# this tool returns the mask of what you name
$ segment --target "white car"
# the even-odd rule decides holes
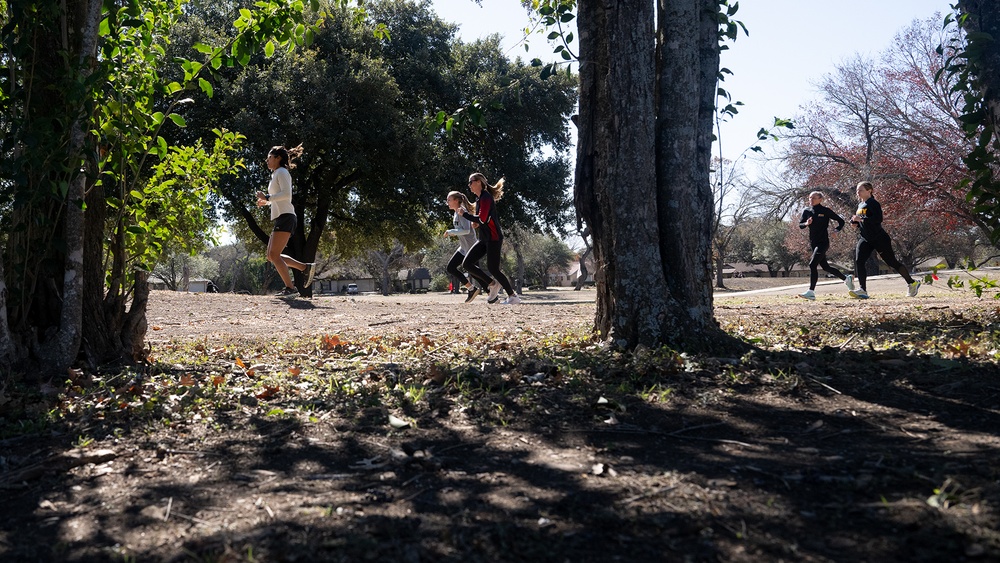
[[[351,295],[355,295],[359,294],[357,285],[353,283],[347,285],[347,294]]]

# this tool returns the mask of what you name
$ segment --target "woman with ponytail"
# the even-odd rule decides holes
[[[502,178],[494,185],[490,185],[482,173],[473,173],[469,178],[468,188],[477,198],[474,215],[467,212],[463,216],[478,227],[478,240],[466,255],[463,264],[465,270],[485,287],[490,287],[489,303],[496,303],[501,286],[506,292],[508,297],[502,304],[520,304],[520,298],[514,291],[508,279],[500,270],[500,259],[503,240],[503,233],[498,220],[499,216],[495,203],[502,198],[504,190],[504,179]],[[487,260],[489,275],[482,271],[478,264],[484,255]],[[490,275],[493,279],[491,284]]]
[[[312,283],[313,264],[304,263],[282,253],[297,226],[297,219],[292,202],[292,182],[289,169],[294,167],[291,159],[299,159],[304,149],[300,145],[292,149],[287,149],[283,146],[271,147],[266,160],[267,167],[272,173],[267,192],[257,191],[257,207],[270,205],[273,230],[269,238],[267,249],[267,258],[275,267],[285,286],[277,295],[281,297],[294,295],[297,293],[288,270],[289,266],[305,273],[306,280],[302,288],[307,289]]]

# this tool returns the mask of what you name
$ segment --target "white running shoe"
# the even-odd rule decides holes
[[[494,280],[489,284],[489,295],[488,302],[492,304],[498,300],[498,295],[501,288],[501,284],[498,281]]]
[[[516,305],[521,303],[521,299],[517,294],[513,294],[503,301],[502,304],[507,305]]]
[[[802,293],[798,296],[809,300],[815,300],[815,295],[814,291],[810,289]]]
[[[845,278],[844,283],[847,288],[849,292],[853,292],[855,290],[854,281],[853,275],[846,275]]]
[[[908,284],[907,297],[916,297],[922,282],[915,280],[914,283]]]
[[[315,263],[306,263],[306,267],[304,273],[306,280],[302,287],[307,288],[311,286],[313,282],[315,274]]]
[[[869,297],[867,293],[864,289],[858,289],[849,292],[850,296],[855,298],[862,299],[868,299]]]

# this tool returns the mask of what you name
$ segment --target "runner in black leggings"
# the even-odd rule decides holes
[[[495,202],[503,196],[504,179],[500,179],[496,185],[490,186],[482,173],[473,173],[469,179],[469,189],[477,196],[476,215],[465,213],[465,217],[478,226],[478,241],[466,255],[462,266],[485,287],[490,286],[489,302],[494,303],[498,298],[498,293],[501,286],[509,295],[503,304],[520,304],[520,298],[514,291],[508,279],[500,270],[500,258],[503,240],[503,235],[499,222]],[[479,268],[478,262],[484,255],[487,259],[487,267],[494,280]]]
[[[829,248],[830,242],[828,229],[831,219],[837,223],[836,231],[839,232],[843,229],[845,222],[836,212],[822,205],[824,197],[820,191],[814,191],[808,195],[811,207],[803,210],[799,225],[800,229],[809,228],[809,237],[812,254],[809,264],[810,270],[810,285],[808,290],[799,296],[811,300],[815,299],[815,290],[818,280],[818,268],[822,267],[825,271],[844,281],[849,292],[854,289],[852,276],[846,276],[836,268],[829,264],[826,257],[826,252]]]
[[[860,288],[849,293],[854,297],[867,300],[866,281],[867,275],[865,265],[873,251],[877,252],[886,264],[897,271],[908,284],[907,296],[916,298],[921,282],[913,280],[907,268],[900,263],[896,258],[893,251],[891,238],[882,226],[883,218],[882,206],[873,198],[873,185],[869,182],[860,182],[856,188],[856,192],[860,202],[856,214],[851,218],[850,222],[857,225],[860,231],[860,238],[856,247],[855,268]]]

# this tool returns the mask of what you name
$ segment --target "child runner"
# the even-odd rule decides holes
[[[916,297],[921,283],[912,279],[907,268],[896,259],[892,247],[891,238],[882,226],[883,212],[880,204],[873,196],[873,185],[869,182],[860,182],[855,189],[860,202],[855,215],[849,221],[859,227],[860,237],[856,248],[855,269],[860,288],[850,292],[851,296],[862,299],[867,299],[866,282],[867,276],[865,264],[875,250],[886,264],[897,271],[908,284],[907,297]]]
[[[842,231],[845,221],[832,210],[822,205],[824,197],[820,191],[814,191],[809,194],[809,199],[811,206],[803,211],[799,224],[800,230],[808,227],[810,244],[813,252],[809,263],[810,271],[810,285],[808,290],[799,296],[811,300],[815,299],[815,290],[818,280],[818,267],[822,267],[826,271],[844,281],[848,291],[854,291],[852,276],[844,274],[827,262],[826,253],[830,245],[828,228],[831,220],[837,222],[836,232]]]
[[[464,213],[464,217],[478,227],[478,241],[467,254],[463,264],[467,272],[484,286],[490,288],[489,302],[494,303],[498,298],[498,292],[502,285],[508,296],[502,304],[520,304],[520,298],[514,291],[508,279],[500,270],[500,259],[503,240],[503,234],[498,221],[498,214],[495,202],[500,200],[503,195],[504,178],[502,178],[494,185],[489,185],[485,176],[480,173],[473,173],[469,178],[469,188],[477,197],[475,208],[475,215]],[[488,275],[479,268],[478,262],[484,255],[487,259],[487,267],[493,278],[492,285]]]
[[[472,302],[481,291],[480,287],[476,286],[458,267],[462,264],[469,251],[477,242],[476,235],[473,231],[471,221],[465,217],[463,213],[473,213],[475,208],[465,195],[457,191],[450,191],[447,196],[447,204],[454,213],[453,218],[453,228],[448,230],[444,233],[444,237],[453,236],[458,237],[460,246],[456,250],[447,266],[447,271],[461,282],[468,290],[466,303]],[[483,287],[491,285],[487,283]]]

